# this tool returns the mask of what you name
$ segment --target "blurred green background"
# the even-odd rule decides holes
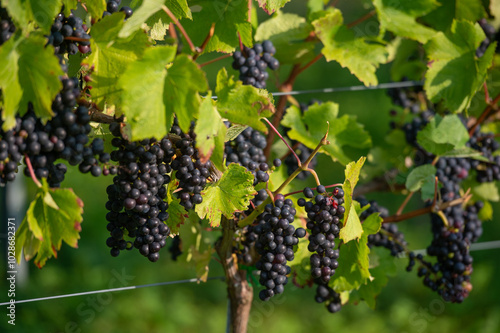
[[[314,289],[299,289],[290,283],[283,294],[265,303],[254,299],[248,332],[348,332],[405,332],[412,333],[435,332],[500,332],[500,285],[496,282],[500,272],[500,249],[474,252],[473,291],[462,305],[444,303],[437,294],[424,287],[415,272],[406,273],[406,259],[394,259],[398,267],[397,276],[391,279],[377,300],[377,310],[371,310],[364,303],[347,305],[338,314],[330,314],[323,305],[314,302]],[[203,283],[180,284],[22,304],[16,306],[16,327],[8,325],[4,306],[1,311],[0,332],[11,332],[224,332],[226,325],[227,301],[225,284],[217,279]],[[123,253],[118,258],[112,258],[104,242],[108,236],[105,215],[106,187],[112,178],[94,178],[70,169],[63,185],[74,189],[85,203],[84,219],[78,250],[63,245],[57,259],[50,259],[42,270],[30,263],[22,263],[27,276],[18,275],[16,300],[110,288],[195,278],[195,270],[184,263],[172,261],[167,250],[163,248],[160,260],[156,263],[151,263],[135,251]],[[367,91],[326,94],[299,95],[296,100],[307,102],[312,98],[337,102],[341,113],[355,114],[371,134],[375,145],[382,143],[389,130],[388,110],[392,107],[385,91]],[[301,75],[293,89],[298,90],[360,85],[359,81],[339,65],[321,60]],[[412,250],[425,248],[430,241],[430,225],[428,216],[399,223]],[[329,157],[320,156],[317,171],[323,183],[329,184],[343,181],[342,166],[334,165]],[[344,11],[345,22],[351,22],[368,11],[360,1],[341,1],[338,6]],[[484,234],[479,241],[500,240],[500,226],[497,222],[500,206],[496,205],[493,221],[484,222]],[[386,193],[374,193],[367,196],[394,211],[405,198]],[[205,67],[213,91],[216,72],[224,65],[235,75],[228,59]],[[368,20],[355,28],[367,34],[377,34],[373,20]],[[379,82],[389,82],[390,64],[378,69]],[[285,11],[304,12],[304,5],[300,0],[285,6]],[[208,276],[223,276],[220,265],[213,259]],[[2,269],[0,302],[7,301],[5,273]],[[406,210],[421,206],[418,198],[414,198]],[[285,66],[279,73],[283,78],[290,68]],[[214,57],[208,55],[199,58],[201,63]],[[309,182],[296,182],[296,188],[301,188]],[[33,188],[29,188],[28,201],[33,197]],[[1,238],[0,247],[5,248],[5,239]],[[2,255],[1,267],[5,267],[5,260]],[[271,83],[268,90],[277,91]],[[353,152],[354,158],[364,152]]]

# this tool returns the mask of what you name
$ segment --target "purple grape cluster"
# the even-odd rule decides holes
[[[345,208],[341,206],[344,202],[344,191],[340,188],[334,188],[330,196],[324,186],[320,185],[316,188],[318,193],[315,197],[312,188],[306,187],[303,191],[305,198],[312,199],[308,201],[302,197],[298,201],[298,205],[304,207],[307,214],[308,221],[306,227],[310,230],[308,250],[313,253],[310,258],[311,268],[311,274],[314,279],[319,279],[326,283],[330,280],[338,266],[339,251],[335,249],[335,239],[339,236],[341,225],[341,221],[344,216]]]
[[[48,38],[48,44],[54,45],[55,53],[62,55],[67,53],[73,55],[79,52],[85,54],[90,52],[90,35],[87,34],[87,28],[80,17],[71,14],[67,17],[61,12],[56,18],[51,28],[51,33]],[[71,39],[71,38],[79,39],[77,41]]]
[[[268,72],[265,70],[268,68],[272,70],[277,70],[279,67],[279,61],[272,56],[277,52],[271,41],[267,40],[262,42],[262,44],[256,43],[252,48],[244,47],[243,51],[235,51],[233,54],[233,68],[240,71],[239,79],[246,85],[251,85],[257,88],[263,89],[266,88],[266,82],[269,76]]]
[[[103,17],[108,16],[116,12],[120,11],[125,13],[125,19],[126,19],[130,18],[133,14],[133,10],[129,7],[128,6],[124,6],[120,7],[121,1],[122,0],[111,0],[107,1],[107,10],[103,13]]]
[[[119,148],[111,153],[111,159],[119,163],[117,175],[113,178],[113,184],[107,187],[108,201],[105,206],[109,211],[106,217],[108,223],[107,228],[111,235],[106,242],[111,249],[111,256],[118,256],[121,250],[136,248],[153,263],[159,259],[159,250],[166,245],[166,238],[170,232],[168,226],[164,223],[170,215],[167,213],[168,205],[164,200],[167,196],[166,184],[170,183],[171,162],[176,152],[173,144],[167,136],[158,141],[154,138],[131,142],[122,137],[119,123],[110,124],[110,130],[115,137],[112,141],[113,146]],[[133,243],[125,240],[125,236],[135,238]]]
[[[261,271],[259,283],[266,288],[260,291],[259,296],[260,299],[266,301],[275,295],[283,293],[284,287],[288,282],[287,275],[291,273],[291,268],[287,264],[288,261],[292,261],[294,258],[293,246],[298,244],[299,238],[306,236],[306,231],[302,228],[295,228],[292,224],[296,213],[293,203],[290,199],[284,199],[284,195],[278,194],[275,198],[274,204],[270,204],[266,205],[264,212],[258,216],[255,224],[251,229],[248,235],[258,236],[255,242],[255,248],[260,257],[256,264],[256,268]]]

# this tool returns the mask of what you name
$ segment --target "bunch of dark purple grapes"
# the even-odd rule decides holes
[[[103,13],[103,17],[108,16],[116,12],[120,11],[125,13],[125,19],[129,18],[133,15],[133,11],[130,7],[126,6],[122,6],[120,9],[121,0],[110,0],[108,1],[107,2],[107,10]]]
[[[232,141],[226,142],[225,147],[226,164],[235,163],[244,166],[247,170],[251,171],[254,176],[254,184],[266,182],[269,180],[269,175],[267,172],[269,168],[266,157],[264,154],[264,150],[267,144],[266,139],[260,132],[250,127],[248,127]]]
[[[315,279],[314,281],[317,285],[315,299],[316,303],[325,303],[327,310],[331,313],[335,313],[341,310],[342,305],[341,300],[340,294],[334,291],[327,283],[320,279]]]
[[[9,40],[12,36],[16,30],[16,28],[8,14],[6,10],[0,6],[0,45],[1,45]]]
[[[272,56],[277,52],[271,41],[267,40],[262,42],[262,44],[256,43],[252,48],[244,47],[243,51],[237,51],[233,53],[233,58],[234,60],[232,65],[234,69],[239,70],[240,73],[239,78],[245,85],[251,85],[257,88],[262,89],[266,88],[266,82],[269,76],[268,72],[265,70],[269,68],[276,71],[279,67],[279,61]]]
[[[175,120],[171,133],[179,137],[173,147],[175,150],[176,158],[172,161],[171,168],[176,171],[174,177],[179,180],[179,190],[175,192],[181,203],[181,205],[187,210],[194,208],[195,204],[199,204],[203,201],[201,192],[205,186],[210,175],[211,162],[202,163],[198,151],[195,147],[195,135],[192,131],[188,134],[183,133]]]
[[[312,188],[305,188],[303,193],[306,198],[313,199],[308,201],[303,198],[298,199],[298,205],[305,208],[308,220],[306,227],[310,230],[308,250],[313,253],[310,258],[311,266],[311,274],[313,278],[320,279],[326,283],[328,282],[338,266],[339,251],[335,249],[335,240],[339,235],[341,225],[341,221],[344,216],[345,208],[341,206],[344,202],[344,191],[340,188],[334,188],[330,196],[324,186],[320,185],[316,188],[318,193],[315,197]]]
[[[76,104],[76,100],[79,95],[76,78],[62,79],[63,88],[53,101],[52,108],[54,117],[44,125],[36,116],[31,105],[25,115],[18,117],[14,128],[5,132],[0,129],[0,183],[14,180],[17,167],[23,156],[29,157],[36,178],[47,178],[50,187],[58,187],[63,180],[67,167],[63,163],[53,164],[59,159],[64,159],[74,166],[79,165],[80,171],[84,173],[89,172],[96,177],[102,174],[102,170],[99,163],[109,163],[110,155],[104,152],[104,145],[102,139],[96,139],[89,145],[89,134],[91,130],[89,113],[87,108]],[[31,176],[30,171],[26,167],[25,176]]]
[[[460,303],[468,296],[472,288],[470,281],[470,277],[473,270],[472,265],[473,259],[469,252],[471,243],[477,240],[482,233],[481,222],[476,214],[483,206],[483,202],[476,202],[475,204],[468,207],[465,210],[458,206],[449,207],[444,210],[448,225],[445,224],[439,215],[433,214],[431,219],[433,235],[433,240],[431,244],[427,249],[428,256],[436,257],[437,261],[434,265],[423,259],[422,255],[416,256],[420,263],[418,271],[418,275],[422,277],[424,285],[439,293],[445,301]]]
[[[111,153],[111,159],[119,163],[117,176],[113,178],[113,184],[107,187],[108,201],[105,206],[109,211],[106,217],[108,223],[107,228],[111,235],[106,242],[111,249],[111,256],[118,256],[121,250],[136,248],[153,263],[159,259],[159,250],[166,245],[166,237],[171,233],[165,222],[169,216],[167,212],[168,204],[164,200],[167,195],[166,184],[171,183],[169,174],[172,170],[170,165],[176,152],[174,145],[167,136],[158,141],[153,138],[133,142],[129,142],[121,136],[119,123],[112,123],[109,128],[115,137],[112,141],[112,145],[119,148]],[[135,238],[133,243],[125,240],[125,236]]]
[[[270,204],[266,205],[264,212],[258,216],[255,224],[252,228],[250,235],[254,234],[257,238],[255,241],[255,248],[260,257],[256,264],[256,268],[261,271],[259,283],[266,288],[260,291],[259,296],[260,299],[266,301],[275,295],[280,294],[284,291],[284,287],[288,281],[287,275],[291,273],[291,268],[287,264],[288,261],[292,261],[294,258],[293,246],[298,244],[299,238],[306,236],[306,231],[302,228],[295,228],[292,224],[296,213],[293,203],[290,199],[284,199],[284,195],[278,194],[275,198],[274,204]]]
[[[55,53],[58,54],[63,54],[67,53],[73,55],[79,52],[83,54],[90,52],[90,35],[86,34],[87,28],[83,23],[81,18],[71,14],[67,18],[63,13],[59,13],[51,27],[51,33],[48,39],[48,44],[54,45]]]

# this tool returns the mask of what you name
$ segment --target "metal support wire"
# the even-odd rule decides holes
[[[376,90],[398,88],[402,88],[420,86],[424,86],[424,81],[404,81],[400,82],[393,82],[378,84],[380,85],[370,86],[359,85],[357,86],[339,87],[316,89],[295,91],[285,92],[274,92],[270,94],[276,97],[287,95],[300,95],[304,94],[325,93],[345,92],[352,91],[357,91]],[[212,96],[212,99],[217,99],[217,96]]]
[[[197,278],[180,280],[141,285],[99,290],[84,292],[61,295],[44,297],[38,298],[15,301],[16,304],[32,302],[49,300],[72,297],[89,295],[110,292],[114,292],[121,291],[138,289],[142,288],[169,285],[188,283],[200,282],[201,280]],[[494,249],[500,249],[500,239],[495,241],[483,242],[472,244],[469,251],[489,250]],[[206,280],[225,280],[225,276],[218,276],[216,277],[210,277]],[[412,251],[416,254],[421,254],[426,255],[426,249]],[[2,302],[0,306],[9,305],[9,302]],[[230,313],[230,306],[228,302],[228,317]],[[407,256],[403,253],[400,258]]]
[[[64,298],[104,293],[109,292],[113,292],[129,290],[158,286],[179,284],[188,283],[200,282],[201,280],[197,278],[192,278],[194,279],[189,279],[174,281],[163,282],[150,284],[122,287],[109,289],[105,289],[85,292],[76,293],[61,295],[51,296],[31,299],[21,300],[16,300],[15,302],[16,304],[32,302],[50,300]],[[206,280],[223,280],[226,278],[222,276],[216,277],[210,277]],[[9,305],[9,302],[0,303],[0,306]]]

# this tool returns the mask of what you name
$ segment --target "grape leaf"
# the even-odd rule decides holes
[[[352,240],[344,244],[340,248],[339,265],[329,284],[336,292],[350,291],[354,289],[357,289],[368,281],[372,279],[369,269],[369,256],[370,250],[367,244],[368,235],[376,233],[380,230],[382,219],[377,212],[367,217],[363,223],[363,233],[359,240]]]
[[[406,39],[398,38],[395,47],[395,56],[391,66],[391,77],[393,81],[401,81],[405,78],[409,80],[413,80],[418,81],[422,79],[427,68],[424,57],[423,52],[420,52],[421,46],[417,41]]]
[[[292,0],[258,0],[259,5],[267,14],[271,14],[281,8],[287,3],[291,1]]]
[[[390,255],[390,252],[385,249],[376,247],[371,250],[370,257],[370,267],[374,266],[373,261],[377,263],[376,267],[370,269],[370,273],[374,279],[366,281],[366,284],[362,284],[359,289],[352,292],[349,299],[354,302],[361,300],[365,301],[370,308],[375,309],[376,302],[376,298],[387,284],[390,279],[387,277],[395,276],[397,272],[397,267],[395,263],[398,259]]]
[[[168,184],[167,195],[167,202],[169,206],[167,210],[169,217],[166,221],[166,223],[170,230],[170,235],[178,235],[181,227],[185,222],[188,213],[185,209],[180,203],[180,199],[176,198],[173,194],[173,191],[177,189],[179,184],[178,180],[173,180]]]
[[[197,116],[200,102],[199,92],[207,91],[208,85],[205,75],[205,72],[200,69],[195,62],[186,55],[183,54],[176,57],[172,66],[168,69],[168,73],[166,79],[164,95],[164,101],[167,111],[167,119],[172,119],[174,113],[179,121],[179,125],[184,132],[188,132],[193,119]]]
[[[118,89],[122,90],[120,105],[122,110],[131,129],[131,140],[134,141],[152,137],[161,138],[165,136],[168,132],[168,124],[163,94],[165,87],[165,79],[167,75],[166,65],[174,60],[176,52],[176,46],[159,46],[146,49],[142,58],[130,64],[118,81]]]
[[[200,105],[199,116],[195,126],[195,132],[197,136],[196,145],[199,151],[202,163],[206,163],[214,153],[212,161],[218,166],[221,166],[223,162],[224,148],[224,137],[225,139],[227,129],[215,107],[214,102],[211,97],[211,93],[209,93]]]
[[[223,215],[227,218],[232,218],[235,212],[247,209],[250,201],[253,197],[254,189],[252,185],[254,178],[252,174],[243,167],[237,164],[231,163],[223,174],[220,180],[210,185],[202,193],[203,203],[196,205],[196,211],[201,218],[207,218],[213,228],[220,225],[221,216]]]
[[[194,265],[197,277],[205,282],[208,276],[209,267],[208,265],[211,259],[211,256],[214,251],[212,245],[215,241],[216,233],[207,231],[205,229],[200,221],[198,216],[191,210],[186,223],[181,226],[179,234],[182,241],[182,248],[183,252],[180,258],[185,260],[189,263],[195,264]]]
[[[106,11],[107,7],[107,1],[105,0],[84,0],[80,2],[85,5],[88,12],[92,17],[96,19],[100,19],[101,18],[104,11]]]
[[[118,35],[118,37],[123,38],[129,37],[131,34],[141,28],[144,22],[148,20],[151,16],[160,11],[165,4],[165,0],[148,0],[141,3],[140,7],[135,10],[133,15],[126,21]]]
[[[228,53],[233,51],[239,45],[238,32],[241,37],[242,44],[250,46],[252,43],[252,33],[251,24],[247,21],[248,17],[247,6],[239,0],[220,0],[216,1],[208,0],[193,0],[189,2],[191,8],[196,7],[197,11],[192,13],[192,20],[184,19],[180,21],[195,45],[201,45],[205,39],[213,23],[215,23],[215,27],[214,34],[206,46],[204,52],[211,52],[215,51]]]
[[[454,149],[458,149],[463,148],[469,139],[468,131],[467,130],[457,115],[448,115],[444,117],[437,115],[426,125],[426,127],[417,134],[417,142],[427,151],[435,155],[442,155]]]
[[[288,108],[282,122],[283,125],[290,128],[288,135],[290,139],[299,141],[308,147],[314,150],[329,128],[329,138],[330,144],[322,147],[320,150],[331,156],[334,161],[338,161],[345,165],[350,162],[350,158],[346,156],[343,150],[343,146],[350,146],[356,148],[369,148],[372,143],[369,133],[364,129],[362,125],[356,122],[356,118],[348,114],[338,118],[338,104],[332,102],[328,102],[320,105],[316,104],[309,107],[307,112],[302,115],[299,108],[295,106]]]
[[[64,74],[55,55],[52,45],[45,47],[46,39],[42,36],[32,33],[29,38],[11,39],[0,47],[0,89],[2,89],[3,109],[2,118],[5,122],[2,127],[7,130],[15,125],[15,116],[18,111],[22,116],[28,111],[28,103],[32,103],[36,115],[45,121],[52,117],[52,101],[63,86],[58,77]]]
[[[312,26],[306,20],[306,19],[295,14],[278,12],[270,19],[265,21],[258,26],[255,35],[255,40],[261,42],[265,40],[271,40],[276,49],[275,57],[279,60],[281,64],[292,63],[292,64],[308,62],[314,57],[314,53],[315,41],[304,41],[312,31]]]
[[[231,141],[233,140],[247,128],[249,127],[245,125],[235,124],[233,125],[227,129],[225,140],[227,143],[227,141]]]
[[[11,0],[9,1],[3,1],[3,5],[7,10],[10,16],[15,23],[16,27],[26,33],[34,29],[32,22],[33,20],[43,33],[49,33],[53,22],[57,14],[60,12],[62,4],[61,0],[53,1],[28,0],[22,1],[15,1]]]
[[[436,167],[432,165],[428,164],[426,165],[422,165],[415,168],[411,171],[406,180],[406,187],[409,191],[414,192],[419,190],[426,183],[430,181],[434,185],[434,179],[436,172]]]
[[[440,6],[422,18],[422,21],[440,31],[447,31],[451,26],[454,19],[460,20],[461,19],[467,20],[473,22],[477,21],[482,18],[488,17],[486,13],[481,0],[439,0]]]
[[[25,217],[20,226],[16,234],[16,259],[20,264],[23,248],[25,260],[29,260],[36,254],[34,262],[39,268],[43,267],[48,259],[53,256],[57,257],[57,253],[60,249],[63,241],[72,247],[76,248],[78,240],[80,236],[83,208],[83,204],[71,189],[49,189],[45,178],[42,178],[42,185],[35,198],[30,205]]]
[[[125,71],[128,65],[141,57],[149,44],[147,35],[143,31],[138,31],[125,40],[117,37],[124,24],[124,13],[119,12],[105,17],[92,26],[92,35],[91,44],[92,52],[88,58],[84,59],[83,64],[94,68],[92,79],[92,99],[98,106],[102,108],[105,102],[115,104],[119,102],[119,95],[117,89],[117,83],[119,78]]]
[[[352,189],[350,180],[346,179],[343,184],[344,194],[344,209],[345,207],[344,222],[343,220],[344,225],[340,231],[339,238],[346,243],[354,239],[358,239],[362,236],[363,232],[363,228],[360,221],[358,214],[356,213],[355,204],[352,198]]]
[[[274,112],[274,108],[272,95],[263,89],[258,89],[248,85],[243,85],[241,81],[234,81],[233,77],[229,77],[227,72],[224,67],[218,72],[216,89],[217,99],[217,108],[222,117],[234,123],[250,126],[262,132],[267,133],[267,128],[260,120],[261,117],[268,117]]]
[[[345,174],[345,179],[350,181],[350,185],[352,186],[352,190],[355,190],[354,189],[357,184],[361,170],[366,160],[366,157],[362,157],[356,162],[350,162],[346,167],[344,172]]]
[[[478,216],[481,221],[483,221],[492,220],[493,216],[493,208],[490,202],[488,201],[484,201],[484,206],[480,210],[478,213]]]
[[[78,0],[62,0],[63,6],[64,6],[64,10],[63,12],[65,16],[69,16],[70,15],[72,10],[76,9],[78,4]]]
[[[472,187],[472,192],[474,195],[482,200],[496,202],[500,201],[500,197],[497,185],[494,181],[489,183],[483,183]]]
[[[434,0],[408,1],[378,0],[373,1],[380,22],[381,36],[387,30],[394,32],[396,35],[413,39],[423,43],[434,36],[435,31],[417,22],[416,19],[426,14],[438,6],[438,3]]]
[[[327,61],[335,60],[343,67],[347,67],[356,77],[366,85],[376,85],[378,82],[375,72],[379,65],[386,62],[388,54],[381,40],[372,41],[368,38],[356,38],[354,32],[348,29],[343,23],[343,18],[340,10],[333,8],[328,11],[320,18],[312,22],[317,36],[324,45],[322,51]]]
[[[478,24],[474,25],[466,21],[454,21],[449,32],[440,32],[425,45],[426,50],[430,60],[424,87],[428,97],[431,101],[436,102],[443,100],[444,105],[453,112],[460,112],[469,107],[472,99],[477,91],[481,88],[486,77],[487,71],[492,62],[496,44],[490,45],[482,57],[478,59],[475,54],[477,48],[486,36]]]

